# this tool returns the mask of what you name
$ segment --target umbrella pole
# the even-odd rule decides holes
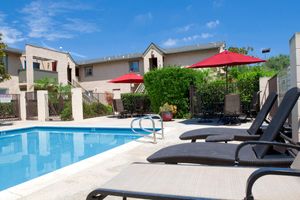
[[[228,70],[226,69],[228,68],[226,65],[225,70],[225,80],[226,78],[225,83],[225,88],[226,86],[225,91],[227,95],[228,93],[228,73],[227,75]]]

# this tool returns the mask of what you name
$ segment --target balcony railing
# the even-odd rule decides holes
[[[58,76],[58,73],[53,71],[43,70],[38,69],[34,69],[34,81],[39,80],[45,77],[52,78],[56,78],[57,80]],[[27,82],[26,73],[26,69],[20,69],[19,72],[19,83],[25,83]]]

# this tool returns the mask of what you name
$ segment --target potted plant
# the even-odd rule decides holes
[[[177,112],[177,107],[175,105],[171,105],[167,103],[164,104],[164,105],[160,107],[160,113],[162,117],[163,121],[171,121],[173,118],[173,114],[174,116]]]

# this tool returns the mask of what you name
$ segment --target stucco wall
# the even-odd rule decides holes
[[[8,93],[12,94],[16,94],[20,92],[19,87],[19,82],[18,71],[20,68],[21,64],[20,55],[11,53],[7,53],[8,59],[8,73],[10,74],[11,78],[12,79],[0,83],[0,88],[3,88],[8,89]]]
[[[204,59],[214,55],[220,52],[220,50],[219,48],[215,48],[215,49],[204,50],[188,52],[172,54],[168,54],[164,56],[164,66],[172,65],[185,66],[189,66]]]
[[[143,59],[144,67],[144,71],[145,73],[149,71],[150,69],[150,64],[149,60],[152,56],[153,54],[154,58],[157,58],[157,66],[158,64],[157,68],[162,68],[164,66],[163,59],[163,55],[157,50],[155,49],[157,48],[151,47],[150,47],[144,56],[144,61]]]
[[[32,46],[30,45],[26,45],[25,49],[26,55],[26,65],[27,83],[27,90],[31,91],[33,88],[32,86],[34,81],[33,76],[33,62],[35,61],[34,57],[38,57],[45,58],[58,61],[57,62],[58,82],[60,83],[67,84],[68,82],[67,72],[68,64],[72,71],[72,78],[75,79],[75,64],[70,58],[68,54],[66,53],[55,51],[52,50],[39,47]]]
[[[80,73],[80,85],[86,89],[89,90],[100,93],[107,91],[111,92],[115,89],[120,89],[122,93],[129,92],[130,92],[130,84],[124,84],[108,83],[108,81],[114,78],[118,77],[127,73],[129,73],[129,60],[123,60],[125,61],[120,61],[101,63],[96,63],[98,64],[80,66],[79,75]],[[93,66],[93,76],[91,76],[85,77],[84,68],[88,66]],[[143,63],[141,59],[139,61],[139,65],[140,71],[143,71]]]

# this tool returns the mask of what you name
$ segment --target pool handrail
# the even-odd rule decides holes
[[[160,115],[154,114],[150,114],[139,118],[136,118],[131,121],[131,130],[136,134],[143,135],[134,129],[133,125],[135,121],[139,121],[139,125],[140,129],[146,132],[152,133],[153,135],[153,143],[157,143],[157,136],[156,138],[157,131],[156,131],[154,118],[159,118],[161,122],[161,131],[162,139],[164,139],[164,130],[163,121]],[[143,119],[147,119],[151,121],[152,125],[152,131],[148,129],[142,127],[142,120],[145,120]]]

